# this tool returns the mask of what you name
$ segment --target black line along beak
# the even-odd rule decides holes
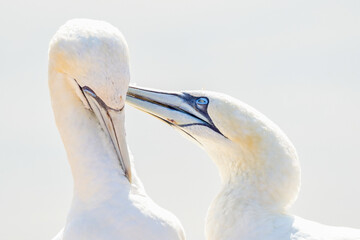
[[[103,100],[97,96],[95,92],[90,88],[86,86],[82,87],[78,84],[79,87],[87,103],[90,110],[94,113],[100,124],[103,130],[109,138],[115,150],[121,167],[127,179],[131,182],[131,170],[130,159],[125,136],[124,115],[125,114],[121,114],[124,108],[119,109],[115,109],[107,106]]]
[[[203,125],[222,135],[222,134],[213,123],[205,108],[200,109],[195,106],[197,98],[187,93],[169,92],[155,90],[130,86],[128,90],[126,101],[131,105],[162,120],[171,125],[179,128],[192,137],[184,128],[194,125]]]

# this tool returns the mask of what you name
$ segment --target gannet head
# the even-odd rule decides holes
[[[218,167],[224,184],[236,185],[251,189],[246,197],[255,198],[265,204],[278,205],[275,207],[286,208],[294,201],[298,193],[300,184],[300,169],[295,149],[290,141],[277,126],[260,113],[251,107],[229,96],[213,92],[203,91],[166,92],[135,87],[130,87],[127,96],[127,102],[143,111],[147,112],[173,126],[202,147],[210,156]]]
[[[125,137],[124,120],[124,112],[125,96],[129,81],[129,73],[128,50],[127,45],[121,33],[114,27],[106,22],[84,19],[76,19],[69,21],[59,29],[50,42],[49,55],[49,84],[52,95],[55,95],[60,81],[64,81],[68,88],[76,97],[77,101],[82,103],[83,108],[90,112],[90,117],[98,122],[113,146],[122,169],[126,177],[131,181],[131,170],[128,151]]]

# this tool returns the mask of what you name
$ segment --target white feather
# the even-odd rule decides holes
[[[140,181],[137,177],[133,164],[131,164],[132,175],[130,183],[120,166],[114,147],[105,132],[91,111],[74,79],[82,86],[91,87],[107,106],[118,109],[123,107],[129,80],[129,69],[127,45],[121,34],[116,28],[105,22],[81,19],[70,21],[60,28],[51,41],[49,55],[49,86],[56,123],[63,141],[71,168],[74,182],[74,188],[72,204],[64,228],[54,239],[59,240],[110,240],[114,239],[131,240],[149,239],[158,240],[181,240],[185,239],[183,228],[177,218],[172,214],[154,203],[147,195]],[[124,111],[120,111],[118,126],[123,131],[118,133],[125,137],[124,122]]]

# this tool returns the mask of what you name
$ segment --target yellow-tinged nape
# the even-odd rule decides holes
[[[127,43],[119,30],[110,24],[102,21],[83,19],[73,19],[64,24],[56,33],[50,42],[49,53],[49,69],[68,76],[74,79],[82,86],[86,85],[92,89],[96,89],[96,94],[112,108],[119,108],[124,105],[124,101],[123,97],[126,93],[129,82],[129,60]]]
[[[267,204],[272,207],[285,209],[295,201],[300,187],[300,167],[295,149],[291,142],[279,127],[262,114],[250,106],[234,98],[227,95],[208,91],[190,91],[189,94],[199,97],[207,97],[209,101],[207,108],[207,112],[213,123],[225,137],[221,137],[221,135],[211,133],[207,130],[201,129],[196,130],[190,127],[186,130],[201,142],[205,150],[217,165],[224,184],[233,184],[247,186],[248,189],[255,188],[247,194],[249,199],[257,198],[260,204]]]

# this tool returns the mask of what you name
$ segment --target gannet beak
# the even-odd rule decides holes
[[[162,120],[171,125],[179,128],[192,137],[185,129],[189,126],[196,125],[202,125],[210,128],[214,131],[222,135],[213,123],[206,111],[200,111],[195,108],[195,102],[197,98],[186,93],[161,91],[130,86],[128,90],[126,100],[129,104]]]
[[[94,113],[99,121],[102,128],[107,135],[110,139],[112,144],[116,151],[117,156],[121,167],[127,179],[131,182],[131,170],[130,159],[125,136],[124,117],[125,116],[123,111],[124,107],[120,109],[115,109],[108,106],[97,96],[93,90],[86,86],[80,88],[90,108]]]

